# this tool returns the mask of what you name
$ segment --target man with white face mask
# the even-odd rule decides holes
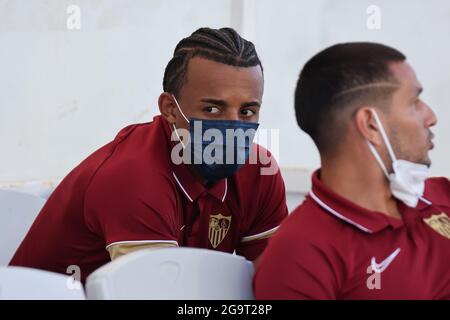
[[[348,43],[332,46],[319,53],[306,63],[300,75],[295,96],[295,109],[299,126],[313,139],[319,150],[321,158],[321,168],[312,175],[312,189],[304,202],[285,221],[263,255],[254,281],[255,297],[261,299],[450,299],[450,181],[445,178],[428,178],[428,169],[431,163],[428,153],[433,147],[431,128],[437,121],[435,115],[428,105],[419,97],[422,87],[404,55],[395,49],[376,43]]]

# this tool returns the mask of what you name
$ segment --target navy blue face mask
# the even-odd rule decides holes
[[[221,179],[231,176],[239,170],[249,157],[254,137],[259,124],[255,123],[233,120],[215,120],[188,118],[184,114],[175,97],[173,97],[181,114],[190,125],[189,129],[190,135],[189,141],[186,145],[182,143],[185,151],[190,152],[190,156],[191,164],[196,168],[197,172],[209,182],[215,182]],[[174,124],[174,129],[177,134],[176,128]]]

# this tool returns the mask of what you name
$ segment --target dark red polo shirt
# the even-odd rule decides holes
[[[128,126],[121,131],[113,141],[99,149],[81,163],[64,179],[53,193],[40,213],[11,261],[11,265],[30,267],[65,273],[69,265],[80,266],[82,281],[93,271],[110,260],[107,246],[120,243],[141,243],[166,242],[184,246],[206,248],[227,252],[236,252],[250,260],[257,258],[266,245],[267,239],[287,214],[284,185],[279,171],[273,175],[260,175],[260,169],[265,165],[247,163],[232,177],[218,181],[208,189],[202,185],[185,165],[174,165],[171,160],[171,129],[163,118],[156,116],[153,122]],[[254,144],[254,149],[262,148]]]
[[[383,213],[370,211],[359,206],[334,193],[320,182],[318,170],[312,177],[312,190],[306,199],[283,223],[269,244],[263,255],[254,280],[255,295],[257,299],[450,299],[450,181],[444,178],[433,178],[426,181],[425,198],[433,204],[420,202],[416,208],[410,208],[398,201],[398,206],[402,216],[402,220],[389,217]]]

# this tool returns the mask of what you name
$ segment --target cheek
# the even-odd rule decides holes
[[[403,147],[405,150],[409,150],[409,154],[418,156],[422,155],[423,151],[427,149],[428,140],[428,136],[427,132],[423,127],[416,124],[411,126],[404,136]]]
[[[411,140],[419,139],[427,135],[427,130],[425,129],[423,115],[418,109],[413,106],[412,105],[409,111],[403,118],[403,121],[406,133]]]
[[[423,141],[426,137],[426,132],[422,126],[420,126],[416,123],[413,123],[409,125],[407,130],[405,130],[405,139],[412,144],[422,144]]]
[[[176,125],[177,129],[182,129],[189,130],[189,125],[185,119],[183,118],[178,118],[176,122]]]

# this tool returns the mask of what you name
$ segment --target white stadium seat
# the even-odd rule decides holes
[[[20,192],[0,189],[0,265],[7,265],[18,247],[41,209],[45,203],[45,199],[32,195]]]
[[[72,277],[46,271],[28,268],[18,267],[0,267],[0,300],[85,300],[85,295],[81,283],[73,279]]]
[[[28,181],[12,182],[0,182],[0,189],[11,190],[34,195],[42,198],[47,200],[51,194],[55,189],[58,185],[62,179],[49,179],[47,180]]]
[[[215,299],[253,299],[252,286],[252,278],[254,270],[252,262],[248,261],[243,257],[231,254],[204,249],[188,248],[167,248],[163,249],[144,249],[122,256],[98,269],[87,278],[86,287],[87,299],[200,299],[204,300]]]

